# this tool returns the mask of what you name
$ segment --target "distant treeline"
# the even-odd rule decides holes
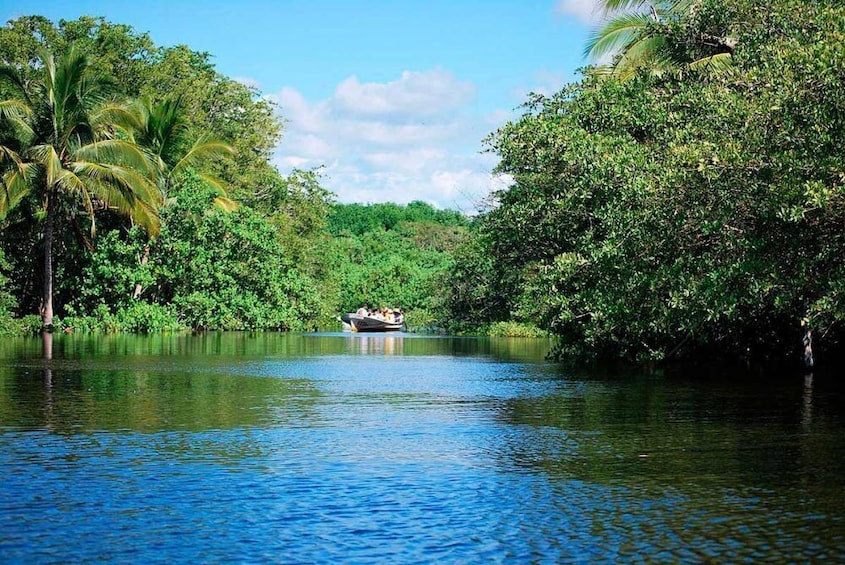
[[[439,210],[421,201],[414,201],[405,206],[389,203],[364,205],[360,204],[335,204],[330,211],[328,218],[328,230],[334,235],[339,235],[346,231],[355,235],[361,235],[369,231],[380,230],[391,230],[403,223],[420,223],[435,224],[448,227],[466,227],[469,223],[467,217],[459,212],[452,210]]]

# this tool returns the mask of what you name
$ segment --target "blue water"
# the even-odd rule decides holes
[[[0,557],[3,563],[116,563],[251,562],[308,563],[543,563],[616,561],[845,561],[845,437],[841,388],[819,381],[708,381],[627,374],[609,376],[566,369],[543,359],[549,344],[541,340],[497,340],[350,335],[219,334],[199,336],[89,338],[57,335],[52,360],[43,360],[39,342],[7,342],[0,351]]]

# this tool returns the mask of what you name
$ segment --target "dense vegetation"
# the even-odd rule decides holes
[[[458,212],[437,210],[422,202],[413,202],[404,207],[389,203],[365,206],[354,204],[345,205],[335,204],[328,218],[328,230],[332,237],[327,240],[331,262],[332,273],[327,276],[337,297],[331,302],[339,304],[342,311],[355,311],[361,304],[373,307],[397,305],[408,311],[408,324],[416,328],[434,326],[441,308],[439,284],[453,269],[452,253],[466,232],[468,221]]]
[[[838,357],[845,319],[845,105],[845,9],[838,1],[760,0],[658,0],[644,12],[637,1],[604,0],[611,17],[585,48],[590,56],[616,55],[609,65],[587,67],[581,80],[550,96],[530,96],[523,116],[490,135],[487,146],[500,157],[499,172],[513,176],[511,186],[494,194],[490,208],[472,221],[424,204],[340,205],[321,185],[318,171],[297,171],[284,178],[268,162],[283,127],[276,109],[255,91],[216,73],[207,56],[184,47],[159,48],[130,28],[90,18],[55,25],[39,17],[17,19],[0,29],[0,58],[30,87],[43,79],[45,47],[64,65],[69,52],[84,53],[106,93],[84,110],[86,142],[140,147],[148,163],[115,150],[106,165],[145,177],[134,184],[92,183],[86,192],[68,189],[47,165],[45,143],[57,146],[65,137],[38,136],[37,113],[24,109],[19,95],[10,80],[0,85],[0,135],[4,172],[0,313],[8,329],[37,324],[12,320],[44,309],[45,229],[53,213],[54,295],[60,323],[80,328],[145,331],[181,327],[216,329],[302,329],[331,326],[336,315],[364,304],[404,307],[413,326],[441,325],[457,331],[560,336],[559,356],[608,357],[648,362],[706,357],[757,361]],[[84,144],[74,143],[57,169],[81,174],[88,165]],[[16,192],[12,177],[29,171],[32,191]],[[51,208],[49,194],[62,195],[62,205]]]
[[[532,96],[522,118],[499,129],[488,142],[501,159],[498,171],[514,176],[512,186],[496,194],[496,205],[481,219],[472,239],[458,252],[456,277],[452,280],[452,317],[478,322],[506,319],[534,322],[562,337],[561,354],[584,354],[653,361],[701,355],[756,359],[797,358],[814,337],[816,357],[833,354],[841,338],[845,309],[845,157],[841,142],[845,133],[845,9],[838,1],[707,1],[671,3],[675,13],[653,12],[655,17],[625,41],[614,68],[588,70],[581,81],[550,97]],[[720,65],[701,65],[702,58],[719,54]],[[735,47],[702,53],[701,47],[721,44]],[[646,39],[661,48],[644,50]]]
[[[41,17],[24,17],[0,27],[0,139],[3,173],[0,213],[3,219],[0,247],[0,324],[6,333],[53,325],[71,331],[154,331],[182,329],[305,329],[339,326],[335,316],[366,301],[408,309],[408,320],[431,321],[432,282],[450,265],[449,252],[466,223],[457,213],[437,211],[427,204],[362,206],[334,204],[333,195],[320,186],[318,171],[296,171],[284,178],[268,161],[282,131],[282,120],[276,108],[256,91],[217,73],[206,55],[181,46],[162,49],[128,27],[86,17],[56,25]]]

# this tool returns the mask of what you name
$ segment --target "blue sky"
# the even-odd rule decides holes
[[[185,44],[195,50],[209,52],[219,72],[252,85],[277,102],[286,121],[285,135],[277,150],[273,161],[284,174],[292,168],[324,167],[324,184],[344,202],[407,202],[420,199],[445,208],[474,212],[490,191],[508,181],[491,175],[497,157],[483,152],[482,138],[516,115],[528,91],[550,93],[577,78],[576,69],[585,65],[582,49],[596,19],[592,0],[344,0],[254,0],[226,2],[182,0],[133,2],[118,0],[35,1],[25,0],[0,0],[2,22],[22,15],[39,14],[56,21],[86,15],[103,16],[111,22],[129,24],[137,31],[149,33],[157,45]]]

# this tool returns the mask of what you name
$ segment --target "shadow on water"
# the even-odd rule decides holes
[[[598,378],[563,379],[550,395],[507,399],[500,404],[499,417],[509,430],[520,430],[502,451],[502,465],[540,472],[554,480],[571,506],[585,505],[583,510],[593,518],[594,531],[631,540],[645,540],[628,547],[633,556],[654,544],[692,549],[685,557],[695,560],[724,556],[724,543],[737,543],[735,557],[756,558],[792,555],[796,547],[845,547],[845,518],[840,496],[845,488],[845,445],[843,409],[845,395],[838,383],[815,384],[811,375],[790,380],[714,381],[668,379],[657,375],[602,376]],[[606,489],[586,502],[571,491],[572,483],[600,485]],[[827,555],[845,559],[845,549]],[[601,496],[609,497],[604,504],[595,504]]]
[[[374,334],[358,333],[208,332],[195,333],[139,335],[125,334],[46,334],[40,338],[13,338],[0,342],[0,359],[31,359],[36,357],[62,359],[88,359],[104,357],[160,356],[197,357],[300,356],[363,354],[405,355],[414,356],[426,355],[479,356],[505,361],[513,360],[542,361],[551,348],[551,340],[528,338],[491,338],[436,336],[403,333]]]
[[[295,375],[277,375],[282,378],[246,374],[239,370],[233,379],[231,360],[233,356],[248,355],[251,350],[233,342],[201,340],[189,346],[179,338],[167,337],[77,338],[46,333],[39,339],[27,340],[16,348],[4,345],[6,358],[0,368],[0,411],[3,415],[3,425],[17,429],[43,429],[61,433],[100,431],[124,431],[155,432],[165,430],[195,431],[281,425],[294,418],[304,423],[313,412],[310,408],[320,393],[311,382]],[[17,353],[8,359],[11,350]]]
[[[414,335],[246,333],[225,333],[154,335],[70,335],[45,333],[39,338],[5,340],[0,345],[0,405],[6,424],[25,429],[41,428],[64,433],[91,430],[130,430],[148,432],[170,429],[199,430],[287,424],[285,413],[305,424],[315,412],[309,408],[321,394],[320,385],[302,375],[310,367],[272,361],[352,356],[417,357],[442,356],[512,360],[542,360],[549,346],[545,340],[523,340],[423,337]]]

